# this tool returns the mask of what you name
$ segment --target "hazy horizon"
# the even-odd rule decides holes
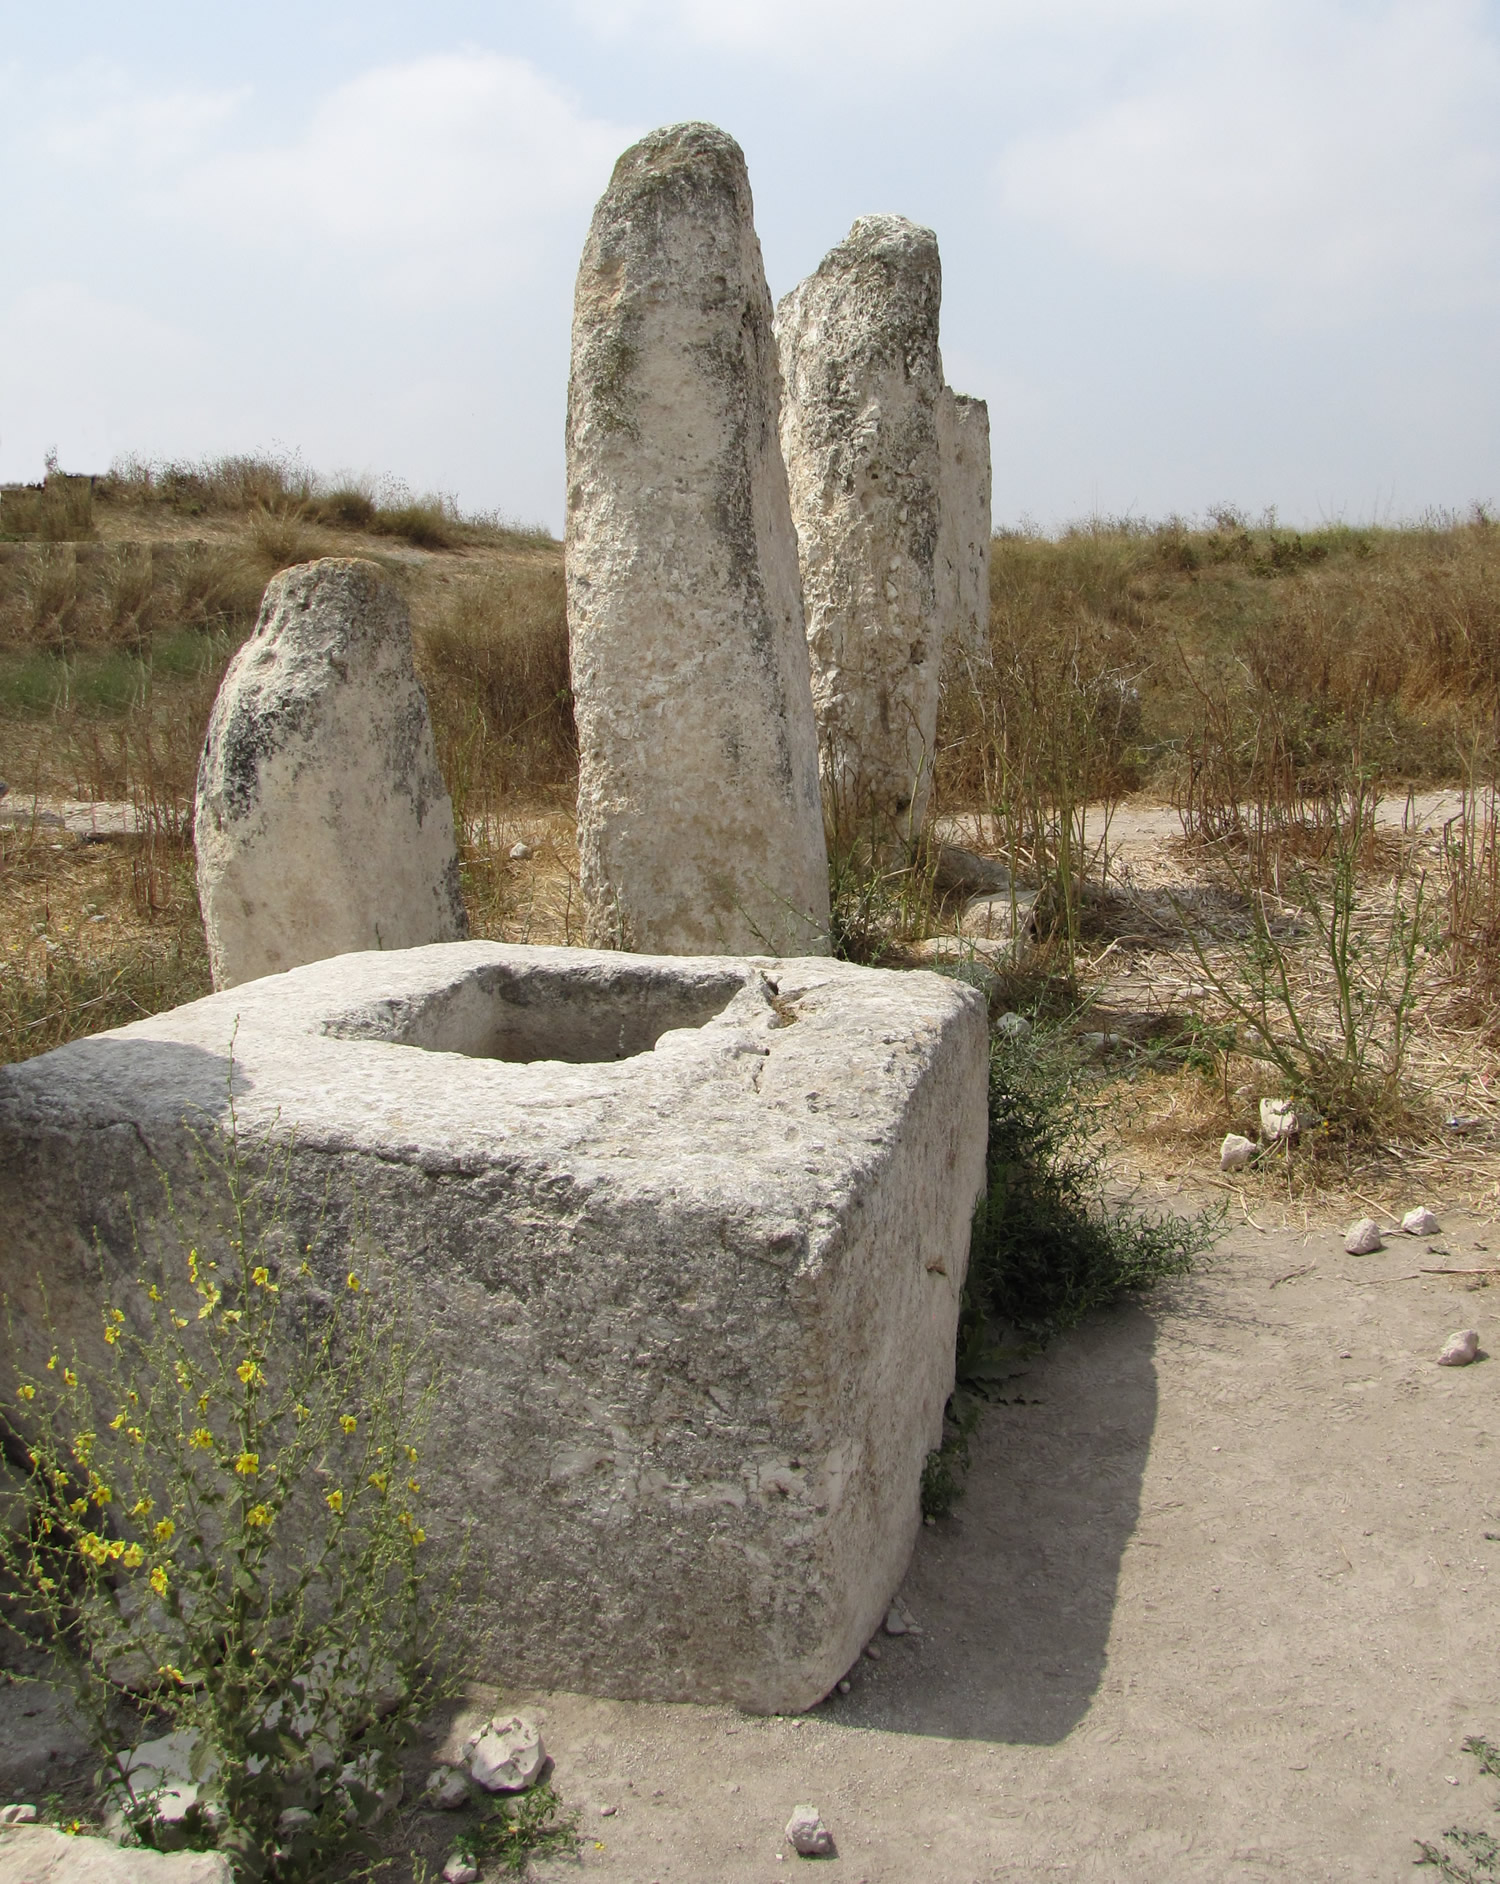
[[[944,260],[944,358],[950,383],[991,403],[997,524],[1053,529],[1092,516],[1199,518],[1224,503],[1288,524],[1393,523],[1500,499],[1500,0],[1217,0],[666,0],[566,0],[550,10],[443,0],[417,13],[388,0],[298,8],[273,0],[253,13],[210,17],[176,4],[8,12],[0,72],[6,275],[0,286],[0,479],[37,479],[49,447],[69,470],[99,471],[123,453],[159,460],[280,451],[321,472],[387,477],[557,531],[562,521],[562,430],[573,275],[590,213],[619,151],[652,125],[700,116],[725,126],[745,146],[771,290],[785,294],[865,212],[899,211],[936,228]]]

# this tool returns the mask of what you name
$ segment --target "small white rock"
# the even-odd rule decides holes
[[[1479,1341],[1478,1330],[1469,1329],[1455,1332],[1449,1336],[1438,1359],[1437,1365],[1450,1366],[1467,1366],[1477,1358]]]
[[[1421,1237],[1437,1234],[1440,1229],[1439,1221],[1429,1208],[1422,1206],[1409,1211],[1402,1219],[1401,1229],[1405,1234]]]
[[[864,1653],[867,1658],[878,1661],[881,1657],[881,1651],[879,1645],[872,1641],[865,1648]]]
[[[1344,1241],[1344,1249],[1346,1253],[1357,1256],[1370,1254],[1381,1250],[1384,1246],[1379,1226],[1374,1219],[1366,1217],[1359,1220],[1351,1227]]]
[[[526,1790],[539,1778],[547,1757],[539,1731],[535,1725],[518,1715],[504,1720],[490,1722],[477,1738],[471,1754],[470,1772],[474,1781],[490,1792],[517,1792]]]
[[[509,857],[511,861],[524,861],[530,859],[534,854],[534,847],[525,841],[518,841],[509,849]]]
[[[478,1884],[480,1872],[477,1866],[468,1858],[458,1851],[449,1857],[444,1866],[442,1875],[447,1884]]]
[[[1240,1169],[1249,1163],[1255,1152],[1256,1146],[1254,1141],[1238,1133],[1229,1133],[1223,1140],[1220,1151],[1220,1167],[1225,1171]]]
[[[0,1808],[0,1825],[10,1826],[37,1822],[38,1810],[34,1804],[16,1803]]]
[[[1024,1015],[1014,1012],[1007,1012],[998,1017],[994,1025],[994,1032],[1009,1040],[1016,1041],[1029,1037],[1033,1030],[1031,1021]]]
[[[1295,1136],[1301,1127],[1294,1101],[1288,1100],[1277,1100],[1262,1098],[1259,1109],[1261,1134],[1266,1141],[1272,1143]]]
[[[909,1632],[910,1623],[897,1605],[893,1603],[889,1608],[884,1623],[885,1632],[891,1636],[900,1636]]]
[[[840,1680],[837,1685],[838,1693],[846,1695],[851,1692],[852,1684],[847,1678]]]
[[[439,1765],[429,1774],[424,1791],[424,1803],[430,1807],[444,1811],[460,1809],[469,1799],[469,1787],[467,1778],[463,1770],[447,1765]]]
[[[617,1805],[612,1804],[602,1804],[599,1809],[600,1816],[606,1818],[616,1816],[618,1809]]]
[[[800,1855],[806,1857],[831,1855],[834,1851],[834,1842],[831,1834],[824,1825],[816,1808],[810,1805],[797,1805],[786,1827],[786,1837]]]

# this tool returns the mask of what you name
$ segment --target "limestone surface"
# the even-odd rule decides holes
[[[413,668],[409,617],[402,595],[373,562],[332,557],[284,571],[268,585],[256,628],[228,668],[213,709],[198,775],[195,826],[199,893],[216,989],[353,950],[399,948],[459,938],[468,932],[459,886],[451,804],[438,770],[426,700]]]
[[[798,542],[823,772],[839,822],[866,825],[871,819],[915,836],[926,810],[935,742],[945,608],[956,607],[956,589],[939,589],[943,477],[938,421],[944,390],[939,344],[941,273],[936,236],[901,216],[866,216],[778,306],[776,327],[785,387],[781,431]]]
[[[732,138],[709,124],[682,124],[655,132],[624,153],[594,214],[576,282],[567,432],[567,588],[573,688],[580,747],[578,837],[589,940],[599,946],[664,952],[810,954],[828,950],[829,911],[817,750],[794,535],[778,439],[779,377],[773,325],[743,154]]]
[[[435,1564],[454,1563],[471,1520],[465,1590],[453,1626],[475,1678],[643,1699],[724,1701],[768,1711],[803,1709],[828,1693],[882,1623],[919,1532],[922,1463],[941,1435],[973,1204],[984,1176],[988,1050],[983,996],[938,974],[870,970],[823,958],[671,958],[468,942],[320,961],[0,1069],[0,1278],[18,1364],[41,1368],[52,1351],[43,1300],[86,1362],[101,1350],[102,1301],[133,1302],[143,1249],[165,1249],[163,1178],[189,1226],[223,1213],[222,1184],[196,1155],[194,1134],[227,1117],[232,1060],[237,1126],[247,1159],[284,1146],[286,1237],[310,1249],[316,1286],[340,1290],[356,1242],[371,1289],[397,1283],[417,1309],[440,1382],[440,1413],[422,1446],[423,1520]]]
[[[124,1849],[107,1840],[85,1836],[69,1836],[52,1827],[28,1824],[0,1829],[0,1884],[232,1884],[233,1872],[226,1856],[210,1852],[161,1853],[134,1848]]]
[[[947,652],[984,663],[989,657],[989,579],[992,530],[992,483],[989,414],[985,401],[955,392],[945,386],[937,406],[941,484],[937,581],[939,610]]]

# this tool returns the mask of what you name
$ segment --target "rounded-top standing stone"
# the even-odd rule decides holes
[[[623,154],[592,219],[576,286],[568,417],[567,587],[573,686],[580,747],[579,848],[590,942],[661,953],[827,953],[829,916],[817,749],[794,535],[778,438],[780,385],[773,326],[744,158],[735,141],[710,124],[682,124],[654,132]]]
[[[459,887],[452,807],[438,770],[426,698],[414,672],[408,611],[398,590],[371,561],[330,558],[286,570],[268,585],[255,630],[231,663],[215,701],[198,774],[195,825],[199,893],[216,989],[351,951],[403,948],[464,937],[468,929]]]
[[[776,322],[786,389],[781,434],[798,537],[823,770],[840,824],[883,823],[891,832],[914,836],[925,813],[934,756],[946,594],[939,591],[938,557],[943,502],[938,410],[944,389],[939,343],[941,266],[934,232],[895,215],[862,217],[809,278],[781,301]]]
[[[938,406],[941,494],[938,564],[939,611],[949,652],[981,663],[989,661],[989,582],[992,530],[992,477],[989,414],[985,401],[944,388]]]

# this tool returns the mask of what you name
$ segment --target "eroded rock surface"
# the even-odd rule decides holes
[[[743,155],[735,141],[711,125],[686,123],[655,132],[623,154],[593,217],[576,286],[568,420],[567,586],[573,686],[580,745],[579,848],[589,939],[594,945],[670,953],[819,953],[829,948],[827,869],[796,547],[778,438],[779,379],[773,324]]]
[[[798,541],[823,771],[840,823],[862,825],[872,819],[915,835],[925,813],[934,753],[945,607],[956,604],[956,588],[938,589],[943,482],[938,419],[944,391],[939,345],[941,273],[936,235],[900,216],[862,217],[809,277],[779,303],[776,325],[785,389],[780,429]]]
[[[215,986],[221,988],[353,950],[388,950],[459,938],[468,932],[459,886],[451,803],[438,770],[426,700],[413,668],[409,617],[402,595],[372,562],[331,557],[287,570],[269,583],[255,630],[231,663],[214,705],[199,770],[195,819],[198,883]]]

